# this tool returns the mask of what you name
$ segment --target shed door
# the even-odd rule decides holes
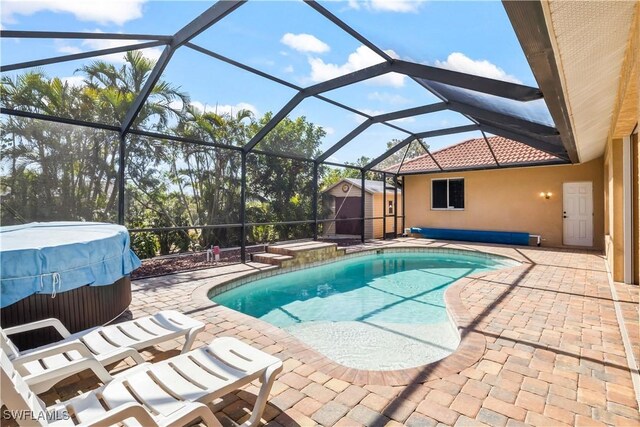
[[[586,246],[593,246],[593,216],[592,183],[590,182],[563,183],[563,242],[565,245]]]
[[[361,198],[359,197],[336,197],[335,204],[336,202],[336,219],[357,218],[361,216],[361,204],[360,206]],[[336,221],[336,234],[355,235],[360,235],[362,231],[362,222],[358,219],[354,219],[352,220],[348,220]]]

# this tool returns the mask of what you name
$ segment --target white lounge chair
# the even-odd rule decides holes
[[[79,425],[99,427],[121,423],[130,426],[184,426],[200,420],[209,427],[221,427],[220,423],[205,404],[194,402],[184,402],[171,398],[162,402],[157,401],[149,394],[142,394],[145,404],[139,403],[137,399],[124,388],[126,379],[110,383],[125,390],[118,396],[105,386],[67,401],[48,407],[36,396],[13,366],[5,352],[1,350],[0,359],[1,370],[0,379],[2,395],[2,402],[20,426],[46,426],[63,427]],[[153,402],[157,406],[151,406],[147,401]],[[105,403],[106,409],[101,403]]]
[[[2,348],[21,375],[25,376],[27,382],[35,393],[42,393],[64,378],[86,369],[94,363],[89,360],[91,354],[104,366],[123,360],[130,356],[137,364],[145,362],[138,351],[156,344],[184,336],[185,342],[181,353],[189,351],[198,333],[204,329],[205,324],[176,311],[162,311],[152,315],[129,321],[90,329],[71,334],[58,319],[46,319],[0,330]],[[22,352],[11,342],[9,335],[38,329],[53,326],[64,339],[55,343]],[[104,382],[104,373],[97,368],[93,370]],[[52,375],[51,369],[66,367],[58,370],[59,376]],[[82,360],[78,365],[70,362]],[[88,366],[83,367],[82,362]]]
[[[99,389],[47,409],[53,413],[62,413],[65,409],[72,412],[76,419],[83,423],[99,417],[105,425],[104,417],[109,417],[110,423],[123,420],[115,415],[108,415],[112,411],[123,412],[123,407],[135,407],[140,402],[153,413],[156,423],[160,417],[168,419],[179,412],[181,421],[187,421],[185,410],[196,411],[197,407],[189,407],[187,402],[209,403],[257,379],[262,383],[251,416],[243,425],[256,426],[260,420],[275,378],[282,369],[282,361],[231,337],[217,338],[209,345],[154,364],[145,363],[123,372]],[[28,409],[25,402],[37,401],[37,397],[20,390],[20,382],[24,390],[27,386],[19,372],[15,370],[3,351],[2,372],[2,398],[9,410]],[[17,385],[17,392],[10,390]],[[7,381],[5,376],[11,378],[11,382]],[[149,424],[141,421],[142,426]]]

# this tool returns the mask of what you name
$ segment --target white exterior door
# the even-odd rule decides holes
[[[592,182],[577,182],[573,183],[563,183],[563,242],[565,245],[578,246],[593,246],[593,209]]]

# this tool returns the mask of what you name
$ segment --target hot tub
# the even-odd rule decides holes
[[[81,222],[52,222],[48,223],[33,223],[16,226],[0,227],[0,323],[4,328],[52,317],[59,318],[71,333],[110,322],[126,310],[131,301],[131,288],[128,274],[140,265],[140,261],[129,247],[129,234],[125,227],[113,224]],[[12,339],[22,349],[31,348],[61,339],[52,327],[40,331],[14,335]]]

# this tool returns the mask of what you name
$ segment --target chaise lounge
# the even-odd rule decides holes
[[[137,351],[163,342],[184,336],[185,340],[181,353],[189,352],[197,334],[204,329],[204,324],[176,311],[168,310],[130,321],[94,328],[71,334],[58,319],[46,319],[0,330],[2,337],[2,349],[34,392],[42,393],[64,378],[92,367],[97,376],[104,381],[106,370],[95,367],[95,360],[104,366],[123,360],[130,356],[137,364],[145,362]],[[11,342],[9,335],[46,327],[54,327],[63,338],[58,342],[26,351],[21,351]]]
[[[14,367],[4,350],[0,353],[2,401],[13,414],[17,414],[16,421],[22,425],[33,425],[72,426],[78,424],[85,426],[109,425],[134,419],[138,424],[126,422],[127,425],[186,425],[200,419],[208,426],[220,425],[206,404],[258,379],[262,384],[250,418],[242,425],[255,426],[259,422],[276,375],[282,370],[282,361],[231,337],[222,337],[215,340],[209,345],[155,364],[143,363],[116,376],[100,388],[47,408],[29,387],[20,373]]]

